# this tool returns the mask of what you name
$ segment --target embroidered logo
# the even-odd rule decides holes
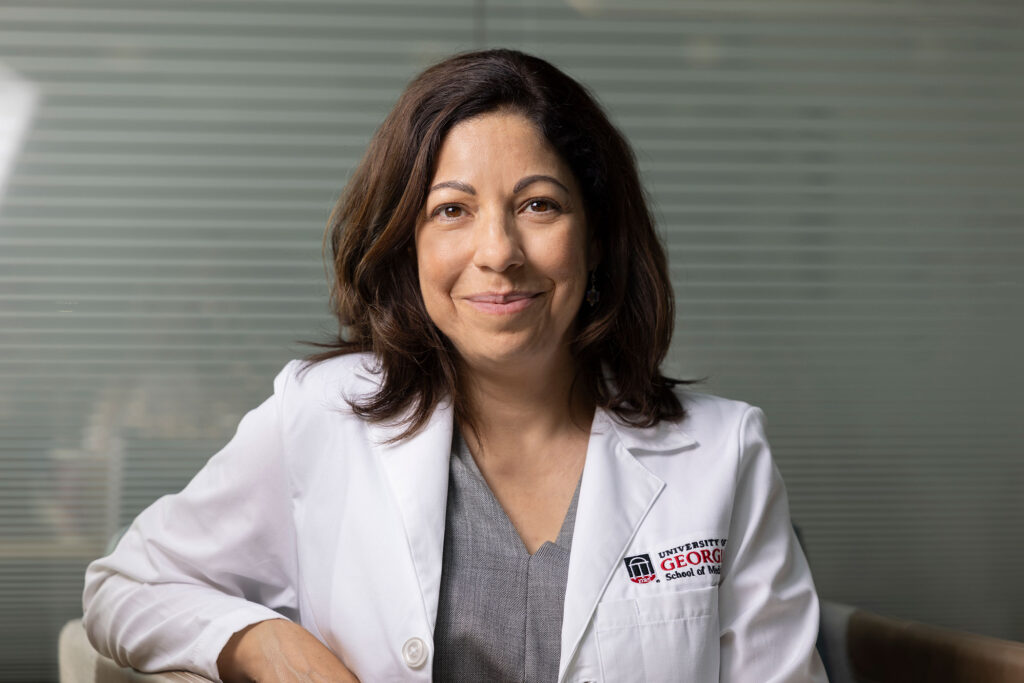
[[[656,578],[655,571],[652,563],[649,554],[643,554],[634,556],[626,557],[624,560],[630,580],[636,583],[642,584],[650,582]]]
[[[703,577],[716,584],[721,573],[721,564],[727,539],[718,537],[704,538],[692,538],[688,541],[675,543],[668,547],[664,543],[661,550],[626,557],[624,561],[629,579],[634,583],[645,584],[652,582],[673,581],[683,580],[701,582]],[[657,564],[651,561],[652,556],[656,557]]]

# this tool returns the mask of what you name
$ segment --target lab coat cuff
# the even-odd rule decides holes
[[[218,657],[230,638],[239,631],[252,624],[272,619],[287,619],[279,613],[258,603],[246,602],[243,606],[234,608],[213,620],[204,628],[194,643],[188,658],[191,670],[215,681],[221,681],[217,661]]]

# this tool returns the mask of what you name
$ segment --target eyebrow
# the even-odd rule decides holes
[[[571,194],[570,190],[562,182],[551,176],[540,174],[535,174],[520,179],[513,188],[513,193],[517,193],[529,185],[539,181],[548,181],[562,188],[567,194]],[[468,184],[460,181],[453,180],[439,183],[430,188],[430,192],[444,188],[452,188],[472,195],[476,195],[475,188]]]

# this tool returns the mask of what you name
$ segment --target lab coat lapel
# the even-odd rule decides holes
[[[372,425],[373,447],[380,459],[402,519],[406,538],[418,579],[427,622],[432,632],[436,619],[440,589],[450,455],[453,432],[453,412],[449,402],[443,402],[434,411],[427,424],[412,437],[390,444],[382,443],[397,435],[402,429],[392,426]]]
[[[678,429],[674,424],[663,422],[651,429],[634,429],[616,421],[602,408],[595,412],[584,469],[571,548],[562,624],[559,681],[563,679],[608,582],[619,567],[628,546],[664,487],[664,482],[643,466],[631,452],[664,453],[682,450],[695,443],[694,439]]]

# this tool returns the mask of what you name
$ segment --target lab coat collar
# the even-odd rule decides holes
[[[632,453],[637,455],[662,453],[667,454],[678,452],[696,444],[696,440],[684,431],[675,423],[668,421],[662,421],[652,427],[646,428],[637,427],[627,424],[613,414],[602,409],[597,410],[602,413],[616,433],[622,445]]]
[[[676,453],[696,444],[696,440],[671,423],[664,421],[651,428],[637,428],[624,423],[608,411],[600,408],[595,412],[581,486],[569,564],[562,625],[559,682],[563,679],[596,609],[600,598],[619,565],[630,542],[665,486],[664,482],[643,465],[642,456],[647,455]]]
[[[603,415],[614,430],[622,444],[630,451],[637,454],[652,453],[662,453],[666,454],[680,451],[695,444],[696,440],[681,429],[677,424],[664,420],[652,427],[646,428],[636,427],[628,424],[604,409],[598,408],[594,416]],[[380,380],[380,369],[367,365],[368,360],[364,358],[356,367],[356,375],[371,384],[367,385],[375,391]],[[386,441],[398,435],[402,429],[399,423],[391,425],[375,425],[376,437],[382,441]],[[436,411],[434,417],[451,420],[450,405],[446,404],[441,408],[442,414],[438,415]]]
[[[604,409],[598,408],[595,415],[602,414],[615,431],[623,445],[632,452],[637,454],[650,453],[670,453],[682,450],[696,443],[695,439],[679,428],[677,424],[663,420],[653,427],[642,428],[629,425]],[[380,380],[380,368],[367,365],[369,359],[365,358],[356,365],[355,374],[369,383],[368,387],[375,391]],[[398,423],[391,425],[375,425],[376,436],[382,441],[390,440],[401,432],[401,427]],[[451,404],[444,404],[441,416],[435,411],[434,418],[454,419],[450,412]],[[610,383],[611,379],[605,378]]]
[[[642,464],[643,456],[676,454],[698,442],[672,422],[664,421],[651,428],[638,428],[627,424],[600,407],[594,415],[577,506],[563,615],[559,680],[563,679],[606,586],[621,562],[628,545],[666,484]],[[450,401],[444,401],[436,408],[425,426],[411,437],[389,444],[385,442],[401,433],[400,424],[370,424],[371,444],[381,461],[400,512],[419,584],[425,616],[432,633],[436,620],[440,588],[450,456],[455,414]]]

